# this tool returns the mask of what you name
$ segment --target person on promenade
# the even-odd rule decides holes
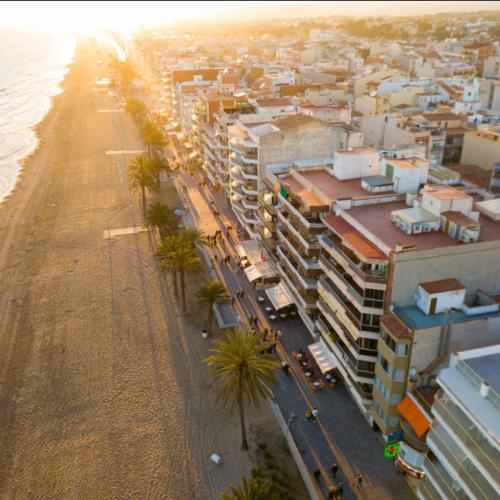
[[[235,303],[235,298],[233,297],[231,297],[231,305],[234,305]]]
[[[317,481],[319,482],[321,475],[321,471],[319,469],[315,469],[314,472],[314,476],[316,480]]]
[[[358,474],[355,479],[356,483],[356,486],[360,489],[362,485],[362,481],[363,479],[361,475],[362,474]]]
[[[208,336],[208,331],[205,329],[203,329],[202,332],[202,336],[203,338],[207,338]]]
[[[289,371],[289,365],[286,361],[282,361],[282,369],[286,376],[287,375],[288,377]]]
[[[245,293],[244,290],[241,290],[240,292],[240,296],[243,300],[244,294]]]
[[[338,467],[337,463],[333,463],[331,466],[331,470],[332,476],[334,480],[336,479],[336,475],[338,468]]]
[[[312,413],[312,421],[313,423],[317,423],[318,419],[318,414],[319,412],[317,408],[313,408]]]
[[[311,423],[312,419],[312,412],[310,408],[309,407],[306,411],[305,416],[308,423]]]
[[[328,500],[334,500],[335,498],[336,491],[334,486],[333,486],[329,488],[328,495]]]
[[[344,483],[340,482],[335,486],[334,498],[337,499],[342,499],[343,495],[343,484]]]

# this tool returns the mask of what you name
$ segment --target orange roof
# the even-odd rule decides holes
[[[406,325],[400,318],[400,317],[392,313],[388,313],[380,317],[380,323],[396,337],[403,340],[411,339],[412,336],[411,331]]]
[[[292,103],[289,99],[285,98],[270,98],[268,99],[258,99],[256,100],[257,104],[261,107],[271,107],[286,106],[290,106]]]
[[[172,70],[172,81],[175,86],[178,83],[194,80],[195,75],[201,75],[204,81],[212,81],[216,80],[217,76],[221,70],[219,69],[196,69],[192,70]]]
[[[323,220],[327,226],[335,232],[349,248],[367,262],[374,261],[381,262],[379,261],[388,262],[388,257],[346,221],[340,217],[333,214],[329,214],[323,218]]]
[[[422,411],[413,400],[413,399],[408,396],[405,396],[402,401],[398,404],[397,408],[399,412],[408,422],[415,432],[420,439],[430,427],[430,422]]]
[[[465,287],[460,281],[455,278],[448,278],[450,279],[445,279],[433,281],[422,283],[420,285],[427,293],[431,294],[447,292],[456,291],[465,289]]]

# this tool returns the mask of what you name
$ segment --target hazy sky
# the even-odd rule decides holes
[[[116,2],[104,1],[94,2],[90,1],[32,2],[2,1],[0,5],[0,25],[14,26],[19,24],[40,27],[78,29],[113,25],[117,27],[125,27],[182,21],[208,20],[212,21],[221,20],[309,17],[332,15],[374,16],[431,14],[441,12],[457,12],[481,10],[500,10],[500,1],[467,1],[463,2],[449,1],[352,1],[308,2],[302,1],[288,2],[266,1],[229,2],[213,1],[170,1],[160,2],[142,1]]]

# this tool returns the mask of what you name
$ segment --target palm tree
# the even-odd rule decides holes
[[[180,246],[170,257],[171,265],[176,269],[180,276],[181,280],[181,290],[182,308],[185,314],[187,312],[186,301],[186,274],[194,274],[200,272],[202,268],[201,265],[201,259],[195,255],[194,251],[186,246]]]
[[[220,495],[221,500],[274,500],[279,498],[272,489],[271,485],[259,476],[254,476],[253,473],[251,479],[242,478],[242,483],[240,486],[236,485],[230,485],[229,487],[231,494],[222,492]]]
[[[221,304],[230,302],[230,298],[225,287],[218,281],[216,280],[201,286],[196,295],[200,302],[204,304],[208,307],[208,332],[212,333],[213,311],[213,305],[216,303]]]
[[[181,234],[182,237],[189,246],[190,248],[195,249],[196,244],[206,245],[208,242],[207,236],[200,230],[196,228],[186,228]]]
[[[145,221],[148,226],[152,227],[156,226],[159,230],[161,238],[167,233],[177,232],[179,220],[173,209],[166,204],[159,201],[150,205],[145,216]]]
[[[171,264],[171,255],[186,244],[180,235],[176,234],[172,234],[164,237],[155,253],[155,255],[163,264],[164,269],[169,270],[172,274],[174,285],[174,289],[175,297],[178,298],[178,291],[177,268]]]
[[[133,118],[136,123],[142,122],[145,118],[147,114],[147,109],[146,105],[142,100],[137,98],[131,97],[126,100],[126,104],[125,109]]]
[[[146,213],[146,190],[151,191],[155,190],[155,184],[154,179],[148,171],[140,169],[130,169],[129,176],[132,188],[135,190],[140,190],[141,194],[142,203],[142,207],[143,217]]]
[[[140,171],[151,172],[151,159],[147,156],[143,154],[135,156],[128,166],[129,171]]]
[[[210,350],[213,354],[204,361],[213,369],[214,378],[219,380],[222,384],[219,391],[217,399],[222,399],[225,405],[229,402],[238,406],[241,428],[243,450],[248,450],[248,445],[245,426],[244,402],[260,408],[260,399],[268,399],[272,397],[271,387],[277,376],[276,369],[279,363],[269,354],[261,354],[263,347],[259,336],[240,329],[236,329],[225,334],[225,338],[213,341],[216,347]]]
[[[161,171],[170,172],[170,166],[166,159],[159,157],[155,157],[150,160],[148,167],[150,171],[155,177],[156,181],[159,186],[160,180],[159,175]]]
[[[165,139],[164,134],[160,128],[150,121],[146,121],[141,125],[140,130],[141,135],[144,142],[148,147],[149,153],[156,158],[158,155],[158,151],[160,147],[164,145]]]

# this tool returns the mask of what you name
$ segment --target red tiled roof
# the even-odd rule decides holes
[[[195,75],[201,75],[204,81],[212,81],[216,80],[218,75],[221,70],[219,69],[197,69],[193,70],[172,70],[172,81],[174,85],[178,83],[189,81],[193,81]]]
[[[493,45],[489,42],[476,42],[474,43],[473,43],[466,45],[463,46],[464,49],[478,49],[492,46]]]
[[[455,278],[450,278],[430,282],[420,283],[420,285],[427,293],[431,294],[449,292],[453,291],[462,290],[466,288],[460,281]]]
[[[460,117],[453,113],[425,113],[421,115],[427,120],[430,121],[444,121],[455,120],[460,119]]]
[[[272,99],[257,99],[256,101],[259,107],[272,107],[285,106],[289,106],[293,103],[288,99],[284,98],[276,98]]]
[[[324,223],[339,236],[348,247],[357,254],[361,256],[366,261],[380,261],[387,262],[388,257],[346,221],[342,218],[334,214],[330,214],[322,218]]]
[[[391,333],[397,338],[407,340],[412,338],[411,331],[407,326],[401,319],[400,317],[392,313],[383,315],[380,319],[380,323]]]

